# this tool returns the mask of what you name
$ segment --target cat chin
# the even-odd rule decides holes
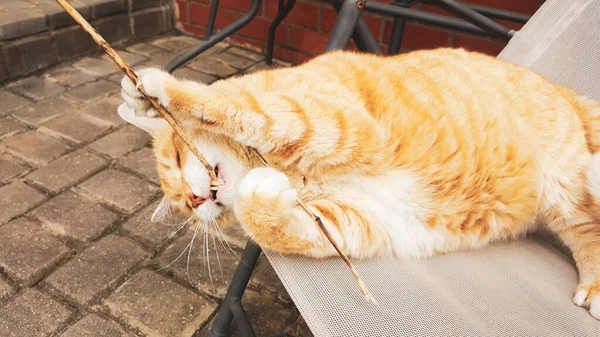
[[[211,222],[216,220],[223,212],[223,206],[220,206],[210,200],[201,206],[194,210],[193,216],[198,219],[205,222]]]

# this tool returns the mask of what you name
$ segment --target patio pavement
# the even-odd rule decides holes
[[[40,74],[2,85],[0,94],[0,337],[71,336],[207,336],[238,260],[245,241],[238,231],[225,232],[226,246],[213,239],[215,232],[205,240],[196,238],[191,255],[182,254],[190,241],[194,228],[187,226],[178,231],[179,218],[170,219],[169,224],[151,223],[148,219],[161,195],[156,175],[149,136],[133,126],[127,125],[117,116],[116,108],[122,102],[118,84],[122,76],[118,69],[102,55],[98,54],[63,63]],[[262,258],[243,300],[258,336],[311,336],[310,332],[266,259]],[[174,74],[206,82],[266,67],[262,55],[222,43]],[[177,54],[199,43],[196,39],[180,36],[168,36],[125,47],[120,53],[134,67],[154,65],[163,66]],[[207,247],[209,259],[202,258]]]

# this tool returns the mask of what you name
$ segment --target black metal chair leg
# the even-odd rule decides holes
[[[229,302],[229,306],[234,317],[236,324],[241,335],[245,337],[255,337],[255,333],[250,322],[246,313],[241,303],[241,298],[231,298]]]
[[[234,315],[237,324],[240,328],[240,332],[248,332],[252,331],[252,333],[244,336],[254,336],[252,329],[243,309],[243,307],[240,312],[241,305],[240,301],[244,293],[262,250],[257,244],[249,240],[242,254],[241,260],[238,265],[231,282],[210,334],[210,337],[224,337],[229,335],[231,329],[231,325]]]
[[[205,33],[205,39],[209,39],[212,36],[214,28],[214,24],[215,22],[219,4],[219,0],[212,0],[211,2],[209,15],[206,32]]]
[[[272,65],[274,42],[276,29],[283,20],[289,13],[293,8],[297,0],[289,0],[284,4],[284,0],[279,0],[278,7],[278,13],[269,28],[267,44],[266,53],[266,65]]]
[[[251,21],[257,14],[260,6],[261,0],[252,0],[252,5],[249,12],[242,17],[209,38],[207,39],[205,43],[184,54],[175,57],[165,68],[167,72],[172,72],[180,66],[184,64],[224,39],[232,35]]]
[[[352,37],[353,40],[356,44],[359,50],[376,54],[381,54],[381,51],[376,40],[373,36],[368,26],[362,17],[359,17],[358,21],[354,29]],[[329,0],[329,1],[338,14],[338,20],[340,13],[341,7],[343,3],[342,0]],[[366,0],[361,3],[365,4]]]
[[[388,55],[394,55],[398,54],[400,49],[404,31],[405,25],[406,20],[401,17],[395,17],[393,23],[392,33],[390,42],[388,48]]]
[[[353,34],[359,20],[363,8],[367,0],[344,0],[338,13],[338,17],[333,28],[326,46],[325,51],[329,51],[346,48]]]

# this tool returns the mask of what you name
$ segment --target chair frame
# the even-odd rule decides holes
[[[388,50],[388,55],[396,55],[400,49],[406,19],[417,21],[441,27],[483,36],[499,38],[509,40],[516,32],[496,23],[492,18],[521,23],[526,23],[530,17],[526,15],[475,5],[459,3],[454,0],[395,0],[390,4],[385,4],[360,0],[328,0],[336,11],[338,15],[324,52],[346,48],[352,38],[360,51],[378,54],[383,54],[361,15],[365,11],[394,17],[391,40]],[[225,337],[231,333],[231,325],[234,320],[241,335],[247,337],[256,337],[255,333],[241,302],[243,295],[260,256],[262,249],[250,239],[246,245],[231,282],[215,320],[209,337]],[[252,0],[250,10],[243,16],[217,33],[213,34],[214,26],[219,0],[212,0],[204,44],[174,58],[164,69],[170,73],[226,38],[232,35],[245,26],[257,15],[261,0]],[[297,0],[279,0],[278,13],[269,30],[266,57],[267,64],[272,64],[273,54],[273,43],[276,29],[293,8]],[[460,18],[453,18],[416,10],[409,9],[418,2],[433,4],[458,16]]]

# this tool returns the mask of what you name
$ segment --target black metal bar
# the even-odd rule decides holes
[[[269,28],[267,45],[266,54],[266,64],[271,66],[273,58],[273,50],[274,46],[275,32],[278,26],[293,8],[297,0],[289,0],[284,4],[284,0],[279,0],[278,7],[278,13],[276,17],[273,21]]]
[[[247,315],[240,301],[240,298],[232,297],[229,302],[229,306],[234,316],[235,322],[241,335],[245,337],[255,337],[256,335],[249,320]]]
[[[388,55],[394,55],[398,54],[400,49],[404,31],[405,25],[405,18],[401,17],[395,17],[393,23],[392,33],[390,42],[388,48]]]
[[[259,246],[250,240],[249,240],[246,245],[241,257],[241,261],[239,262],[227,292],[223,300],[223,303],[216,318],[211,332],[209,337],[225,337],[230,333],[231,323],[234,317],[233,310],[236,308],[231,308],[231,299],[241,299],[244,293],[262,250]],[[236,320],[244,319],[236,316]]]
[[[486,16],[491,18],[500,19],[513,22],[522,23],[527,23],[531,17],[531,16],[524,14],[503,10],[493,8],[485,6],[473,4],[466,3],[462,3],[462,5],[474,10]],[[422,3],[436,5],[437,0],[421,0]]]
[[[489,18],[466,6],[453,0],[436,0],[435,4],[442,8],[443,8],[468,22],[469,22],[482,29],[494,36],[501,37],[512,37],[515,32],[503,26]]]
[[[353,34],[356,27],[362,11],[367,0],[344,0],[338,14],[338,17],[333,28],[326,46],[325,51],[329,51],[333,50],[346,48]]]
[[[352,38],[356,44],[359,50],[376,54],[381,54],[381,51],[378,45],[377,41],[373,36],[368,26],[362,17],[360,17],[356,26],[353,33]],[[336,11],[339,18],[339,13],[341,8],[342,2],[341,0],[329,0],[330,3]]]
[[[466,6],[482,14],[492,18],[500,19],[513,22],[522,23],[527,23],[531,17],[531,16],[519,13],[512,12],[504,10],[501,10],[479,5],[471,4],[463,4]]]
[[[217,12],[219,4],[219,0],[211,0],[211,4],[207,26],[207,28],[205,34],[205,39],[207,39],[211,37],[213,33],[214,28],[214,24],[216,19]]]
[[[385,15],[399,16],[437,26],[485,36],[490,36],[490,34],[472,24],[459,19],[447,17],[421,11],[409,9],[391,5],[374,2],[368,2],[365,7],[366,11],[372,12]],[[509,40],[510,36],[504,36],[503,38]]]
[[[252,0],[252,5],[249,12],[242,17],[212,36],[203,44],[184,54],[175,57],[165,68],[167,72],[172,72],[179,67],[216,44],[233,34],[246,25],[255,17],[260,6],[261,0]]]

